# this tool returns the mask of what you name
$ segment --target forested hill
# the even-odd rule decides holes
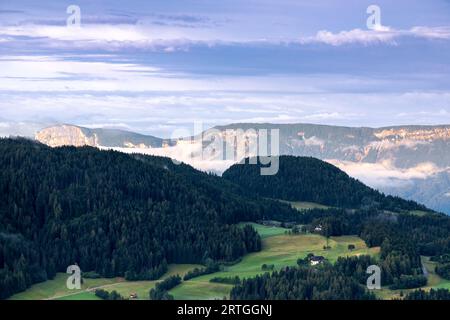
[[[236,164],[223,173],[223,178],[261,196],[265,197],[290,201],[305,201],[318,203],[331,206],[347,208],[370,208],[396,211],[411,210],[428,210],[422,205],[396,197],[385,195],[368,187],[359,181],[350,177],[344,172],[332,165],[323,161],[309,157],[279,156],[279,172],[275,175],[261,176],[260,171],[261,164],[255,165]],[[244,160],[248,163],[248,159]]]
[[[4,298],[16,292],[23,290],[33,283],[51,278],[58,272],[65,272],[67,266],[76,263],[85,271],[94,271],[105,277],[124,276],[128,279],[156,279],[165,272],[168,263],[201,263],[208,259],[230,262],[247,253],[260,250],[260,238],[251,227],[242,228],[232,225],[240,221],[252,221],[271,214],[289,215],[295,213],[289,206],[276,202],[241,196],[240,188],[221,178],[196,171],[187,165],[174,165],[170,159],[139,155],[129,155],[112,151],[102,151],[89,147],[66,147],[53,149],[42,144],[22,139],[0,139],[0,288],[0,298]]]

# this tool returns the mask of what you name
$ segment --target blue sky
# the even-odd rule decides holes
[[[190,126],[195,120],[204,122],[205,126],[235,122],[273,122],[284,123],[303,122],[355,126],[385,126],[399,124],[450,124],[450,0],[374,1],[238,0],[228,1],[192,0],[170,1],[0,1],[0,132],[20,123],[35,122],[49,124],[62,122],[95,127],[116,127],[168,137],[175,128]],[[382,28],[376,31],[367,29],[367,7],[373,4],[380,6]],[[66,27],[66,8],[73,3],[81,8],[81,28]]]

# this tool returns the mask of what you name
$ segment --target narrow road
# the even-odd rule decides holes
[[[421,261],[422,269],[424,275],[427,279],[429,277],[429,273],[426,267],[426,266],[423,261]]]
[[[88,289],[80,290],[75,292],[62,295],[54,296],[49,298],[43,299],[46,300],[53,300],[61,298],[76,295],[85,292],[90,292],[94,291],[98,289],[101,289],[116,285],[117,284],[122,282],[118,282],[116,283],[108,284],[100,286],[87,288]]]

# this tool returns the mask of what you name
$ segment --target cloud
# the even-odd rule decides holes
[[[350,175],[375,188],[394,187],[404,187],[410,185],[413,179],[419,179],[423,180],[441,172],[446,171],[446,169],[438,168],[435,164],[427,162],[407,169],[401,169],[394,166],[390,161],[386,161],[379,163],[358,163],[346,161],[343,161],[332,159],[325,160],[336,166]]]
[[[127,75],[122,78],[118,72],[105,70],[105,77],[118,76],[118,80],[76,81],[57,80],[31,81],[16,79],[0,79],[0,87],[5,88],[5,84],[15,85],[17,91],[0,91],[0,108],[2,117],[11,121],[40,120],[89,126],[102,123],[114,125],[125,124],[135,131],[166,137],[178,127],[190,127],[195,121],[201,121],[209,126],[239,122],[310,123],[351,126],[385,126],[403,124],[442,124],[445,120],[440,112],[443,103],[450,105],[450,92],[422,94],[389,94],[373,93],[349,94],[326,92],[312,94],[299,92],[281,92],[268,93],[264,90],[269,83],[263,78],[220,81],[220,87],[206,79],[193,82],[189,79],[184,80],[178,79],[168,82],[158,78],[144,77],[135,78],[133,72],[123,72]],[[425,105],[435,115],[417,116],[416,112]],[[250,80],[253,91],[234,92],[234,87],[245,87]],[[303,79],[298,78],[285,80],[298,86],[303,82],[312,82],[309,78]],[[277,90],[285,90],[284,81],[277,81],[281,87],[271,87]],[[173,91],[158,91],[160,84],[169,87]],[[397,118],[399,112],[412,115]],[[72,86],[71,90],[64,89],[64,85]],[[34,76],[32,69],[27,66],[30,71],[30,76]],[[88,63],[83,69],[89,69]],[[49,77],[55,76],[50,72]]]
[[[36,122],[27,122],[23,121],[17,122],[10,122],[0,121],[0,137],[20,136],[25,137],[34,137],[35,133],[40,130],[48,126],[50,123],[40,122],[42,123]]]
[[[439,39],[446,40],[450,39],[450,27],[432,27],[420,26],[418,27],[413,27],[410,31],[411,34],[415,36],[430,39]]]
[[[134,25],[139,23],[139,19],[135,17],[128,16],[122,15],[88,15],[82,14],[82,23],[88,25],[92,24],[93,25]],[[17,25],[24,26],[28,26],[32,25],[37,26],[57,26],[66,28],[67,24],[66,17],[63,16],[58,18],[43,18],[39,19],[35,18],[30,18],[22,20]]]
[[[218,32],[212,31],[208,28],[197,28],[193,29],[161,22],[145,23],[128,23],[125,18],[113,19],[93,16],[78,27],[67,27],[64,20],[55,19],[29,21],[25,23],[6,26],[0,26],[0,35],[5,41],[25,47],[33,47],[57,49],[98,49],[112,51],[134,48],[156,51],[185,51],[194,46],[201,45],[209,47],[224,43],[241,42],[232,36]]]
[[[152,14],[150,16],[151,24],[164,26],[168,26],[186,28],[205,28],[216,27],[222,25],[226,20],[222,19],[222,21],[214,20],[210,18],[202,16],[189,14]]]
[[[0,26],[0,37],[12,43],[22,43],[25,38],[44,48],[102,48],[106,50],[115,50],[129,48],[139,48],[149,50],[175,51],[184,50],[194,46],[239,45],[278,45],[296,44],[304,45],[320,43],[335,46],[354,44],[368,45],[381,44],[397,45],[397,40],[408,37],[435,40],[450,40],[450,27],[446,26],[435,27],[425,26],[415,26],[409,29],[399,30],[388,27],[382,27],[376,30],[360,29],[359,28],[334,32],[322,29],[312,36],[291,37],[292,29],[285,37],[275,36],[263,36],[246,31],[238,32],[231,27],[227,28],[226,24],[227,20],[223,18],[212,19],[208,17],[188,14],[151,14],[143,17],[104,15],[83,15],[81,28],[67,27],[64,19],[51,17],[43,19],[29,18],[14,24]]]
[[[308,37],[300,40],[301,43],[310,43],[314,42],[327,44],[335,46],[358,43],[365,45],[379,43],[387,43],[394,44],[394,40],[397,35],[395,33],[388,31],[379,31],[356,29],[348,31],[341,31],[337,33],[333,33],[329,31],[324,30],[320,31],[313,37]]]
[[[84,61],[73,58],[54,56],[0,56],[0,68],[3,72],[0,78],[1,90],[22,91],[58,91],[65,92],[75,90],[87,90],[100,91],[104,90],[108,91],[122,89],[126,90],[122,83],[132,82],[129,88],[131,91],[133,86],[143,89],[144,83],[153,77],[158,78],[162,76],[162,70],[159,68],[132,63],[110,61],[98,61],[94,59],[88,61]],[[169,72],[164,74],[168,76]]]
[[[168,157],[174,160],[188,164],[199,170],[220,174],[222,173],[231,166],[237,162],[233,160],[212,159],[208,157],[203,158],[202,153],[202,148],[200,143],[195,144],[180,144],[174,147],[158,148],[111,148],[101,147],[101,149],[110,149],[121,152],[128,153],[137,153],[157,156]]]
[[[71,27],[48,24],[26,24],[22,25],[1,27],[0,34],[11,36],[14,36],[40,38],[44,37],[49,39],[65,41],[102,41],[106,42],[111,41],[128,42],[132,43],[133,42],[144,41],[153,39],[157,36],[144,28],[139,26],[127,24],[114,25],[108,24],[96,24],[82,25],[80,28],[75,26]]]
[[[397,30],[387,27],[377,30],[370,30],[356,29],[334,33],[326,30],[319,31],[315,36],[303,38],[298,42],[305,44],[312,43],[321,43],[336,46],[351,44],[361,44],[365,45],[382,44],[389,44],[394,45],[398,43],[394,40],[404,37],[415,37],[427,39],[437,39],[446,40],[450,39],[450,27],[433,27],[417,26],[407,30]]]
[[[330,159],[324,161],[326,161],[336,166],[351,176],[374,188],[403,188],[412,185],[416,179],[423,180],[428,179],[434,175],[447,171],[448,169],[439,168],[434,164],[429,162],[423,163],[411,168],[403,169],[398,168],[392,165],[390,161],[385,161],[378,163],[360,163]],[[114,150],[129,153],[140,153],[168,157],[191,165],[199,170],[208,171],[214,171],[220,174],[239,160],[221,160],[222,154],[217,154],[214,156],[202,155],[202,144],[198,143],[185,143],[179,144],[173,147],[159,148],[114,148]],[[308,142],[309,144],[321,146],[323,142],[319,139],[312,137]]]

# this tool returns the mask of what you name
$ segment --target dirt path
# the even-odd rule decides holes
[[[53,300],[61,298],[76,295],[85,292],[92,292],[98,289],[102,289],[107,288],[111,286],[113,286],[122,282],[118,282],[116,283],[108,284],[100,286],[92,287],[82,290],[77,291],[75,292],[62,295],[59,295],[44,299],[45,300]]]

